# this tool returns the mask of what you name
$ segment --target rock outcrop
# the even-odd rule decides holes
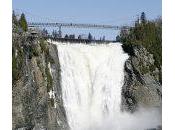
[[[153,55],[148,52],[143,46],[133,45],[123,45],[123,47],[124,51],[130,55],[129,59],[126,61],[125,66],[125,72],[124,83],[122,93],[122,110],[133,112],[137,110],[138,106],[149,107],[157,107],[161,108],[161,98],[162,94],[161,87],[161,83],[159,82],[159,78],[161,71],[155,66],[154,61]]]
[[[32,38],[29,34],[25,33],[21,34],[13,33],[13,80],[12,97],[13,95],[12,104],[12,114],[13,130],[65,130],[69,129],[66,117],[64,108],[61,94],[60,77],[60,71],[58,55],[56,46],[52,44],[44,43],[47,42],[39,38]]]

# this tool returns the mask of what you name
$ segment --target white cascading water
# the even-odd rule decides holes
[[[128,56],[123,50],[120,43],[102,44],[92,44],[88,45],[82,44],[73,44],[53,42],[52,43],[57,45],[58,52],[61,68],[61,80],[63,101],[66,112],[67,119],[71,130],[131,130],[131,128],[134,130],[142,130],[149,127],[152,127],[158,124],[157,116],[153,116],[155,112],[148,111],[150,112],[143,111],[140,113],[133,114],[123,113],[120,111],[121,97],[121,89],[124,82],[124,64],[128,57]]]
[[[102,122],[108,118],[111,119],[116,117],[120,111],[121,95],[121,89],[123,84],[124,76],[124,63],[128,57],[128,55],[124,53],[120,44],[118,43],[111,44],[102,44],[98,45],[96,44],[92,45],[78,44],[57,44],[59,58],[61,67],[62,86],[62,90],[64,106],[65,107],[68,120],[71,130],[87,130],[91,129],[95,126],[97,127],[104,123]]]

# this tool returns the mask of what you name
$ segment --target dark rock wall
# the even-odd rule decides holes
[[[137,110],[138,106],[149,107],[160,107],[161,109],[161,98],[162,94],[161,89],[161,84],[159,81],[159,76],[161,72],[160,72],[154,64],[154,60],[153,55],[148,52],[145,48],[141,46],[123,45],[123,50],[127,53],[128,53],[130,57],[129,58],[126,62],[125,64],[125,68],[124,72],[125,74],[124,79],[124,83],[122,93],[122,110],[133,112]]]

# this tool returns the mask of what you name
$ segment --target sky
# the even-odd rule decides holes
[[[102,24],[122,26],[123,25],[132,25],[133,23],[141,12],[145,12],[146,14],[147,19],[154,19],[162,15],[162,1],[160,0],[13,0],[13,9],[18,13],[24,12],[26,15],[28,21],[54,22],[77,23],[83,23]],[[88,34],[90,31],[92,35],[98,38],[103,36],[103,34],[106,38],[111,40],[115,38],[119,31],[106,30],[88,29],[63,28],[62,30],[63,34],[67,34],[65,33],[71,34],[75,33],[76,35],[81,34]]]

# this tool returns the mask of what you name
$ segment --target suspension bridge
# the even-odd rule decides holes
[[[86,28],[95,29],[100,29],[115,30],[120,30],[121,28],[126,30],[130,28],[126,26],[119,27],[121,26],[107,25],[91,24],[86,24],[78,23],[80,24],[74,23],[66,23],[50,22],[28,22],[28,27],[31,28],[46,28],[50,27],[53,28],[57,28],[59,29],[57,38],[53,38],[55,39],[64,41],[67,40],[68,40],[68,39],[62,38],[62,30],[60,30],[64,27],[65,28],[84,28],[88,29]],[[81,39],[70,38],[69,37],[69,41],[71,39],[73,41],[78,40],[78,41]],[[88,39],[83,39],[83,41],[88,41]],[[95,40],[96,42],[100,42],[100,40]],[[81,40],[82,42],[82,37]],[[51,38],[50,36],[49,38]],[[105,41],[107,41],[106,39]]]
[[[58,33],[58,37],[57,38],[64,40],[66,40],[62,38],[62,32],[61,30],[63,27],[68,28],[84,28],[88,29],[86,28],[95,29],[101,29],[114,30],[118,30],[123,29],[127,30],[130,28],[127,26],[121,26],[107,25],[91,24],[86,24],[78,23],[80,24],[74,23],[66,23],[50,22],[28,22],[28,27],[31,28],[46,28],[50,27],[53,28],[57,28],[59,29]]]
[[[38,29],[40,30],[45,29],[50,31],[52,30],[56,30],[59,38],[63,38],[62,32],[66,30],[69,34],[69,30],[67,30],[67,28],[71,28],[72,29],[76,28],[79,29],[83,29],[79,31],[81,32],[80,34],[77,30],[76,33],[75,31],[76,35],[87,35],[88,32],[91,32],[86,30],[87,29],[91,29],[92,33],[95,30],[100,30],[98,34],[98,31],[95,31],[95,34],[98,38],[100,34],[101,35],[100,38],[104,37],[105,33],[109,36],[107,33],[111,34],[116,37],[119,31],[122,30],[128,31],[130,27],[128,26],[121,26],[106,24],[100,24],[96,23],[96,24],[91,23],[87,23],[69,22],[61,21],[56,18],[52,17],[53,18],[49,17],[42,16],[40,15],[32,14],[29,12],[24,11],[18,9],[14,10],[19,13],[17,14],[21,14],[23,12],[26,14],[27,19],[28,27],[32,29]],[[115,23],[113,20],[112,22],[108,20],[108,22],[106,21],[105,23]],[[102,21],[97,21],[100,23],[104,23],[104,20]],[[115,21],[120,21],[123,19],[121,18],[122,19],[118,19]],[[103,33],[103,29],[104,31],[104,36]],[[70,33],[72,31],[71,29]],[[112,36],[111,39],[113,39]],[[83,34],[84,33],[86,34]]]
[[[106,34],[109,38],[109,34],[111,38],[109,39],[116,39],[117,33],[122,29],[123,31],[123,29],[127,31],[129,28],[129,26],[121,26],[106,24],[99,24],[87,23],[69,22],[61,21],[52,17],[53,18],[49,18],[39,15],[32,14],[28,12],[18,10],[20,11],[17,11],[19,15],[23,12],[25,13],[27,20],[28,27],[31,31],[32,29],[32,34],[40,33],[40,34],[44,31],[48,31],[49,33],[50,34],[45,37],[53,37],[53,33],[54,32],[56,33],[55,38],[58,38],[64,40],[66,35],[69,34],[68,38],[67,39],[76,39],[75,37],[80,40],[81,39],[88,39],[88,33],[94,33],[94,36],[92,36],[94,40],[97,39],[99,40],[106,39],[105,37]],[[76,29],[74,28],[81,29],[74,32],[73,31],[72,29]],[[101,23],[105,23],[99,21],[97,22]],[[72,38],[72,36],[70,35],[74,35],[74,38]],[[115,37],[115,38],[112,38],[112,35]],[[69,30],[68,28],[70,28],[70,32]],[[113,22],[109,22],[110,24],[111,23]],[[67,34],[65,33],[66,31],[67,33]],[[108,22],[105,22],[106,23],[108,23]],[[101,31],[96,31],[99,30]],[[53,30],[53,32],[51,31]],[[64,31],[64,35],[63,33]],[[72,34],[70,34],[71,32]],[[106,41],[108,40],[104,40]],[[43,30],[44,29],[46,30]]]
[[[127,29],[130,27],[126,26],[123,26],[119,27],[121,26],[106,25],[90,24],[85,24],[79,23],[81,24],[73,23],[64,23],[50,22],[44,23],[46,22],[29,22],[28,25],[30,27],[57,27],[59,28],[64,27],[79,28],[87,28],[102,29],[107,29],[116,30],[120,30],[122,28]]]
[[[47,17],[40,15],[34,14],[30,14],[32,13],[24,11],[17,9],[15,10],[19,15],[24,12],[26,16],[28,25],[29,28],[34,30],[37,31],[37,30],[41,32],[44,29],[48,30],[48,31],[50,34],[55,31],[57,34],[57,38],[62,38],[66,36],[66,31],[69,35],[76,35],[76,37],[80,36],[81,35],[83,37],[87,37],[88,33],[90,33],[94,34],[93,38],[96,39],[103,39],[104,36],[107,39],[116,39],[117,34],[119,34],[120,30],[125,30],[127,33],[130,27],[128,26],[120,26],[108,24],[99,24],[96,22],[95,24],[91,23],[80,23],[76,21],[68,22],[63,21],[60,19],[53,17]],[[104,20],[100,21],[97,22],[101,23],[115,23],[114,21],[108,20]],[[75,28],[80,29],[73,32]],[[123,20],[124,19],[120,18],[119,21]],[[72,34],[69,33],[71,32]],[[69,29],[70,27],[70,31]],[[64,31],[65,33],[63,33]],[[114,35],[114,38],[113,37]]]

